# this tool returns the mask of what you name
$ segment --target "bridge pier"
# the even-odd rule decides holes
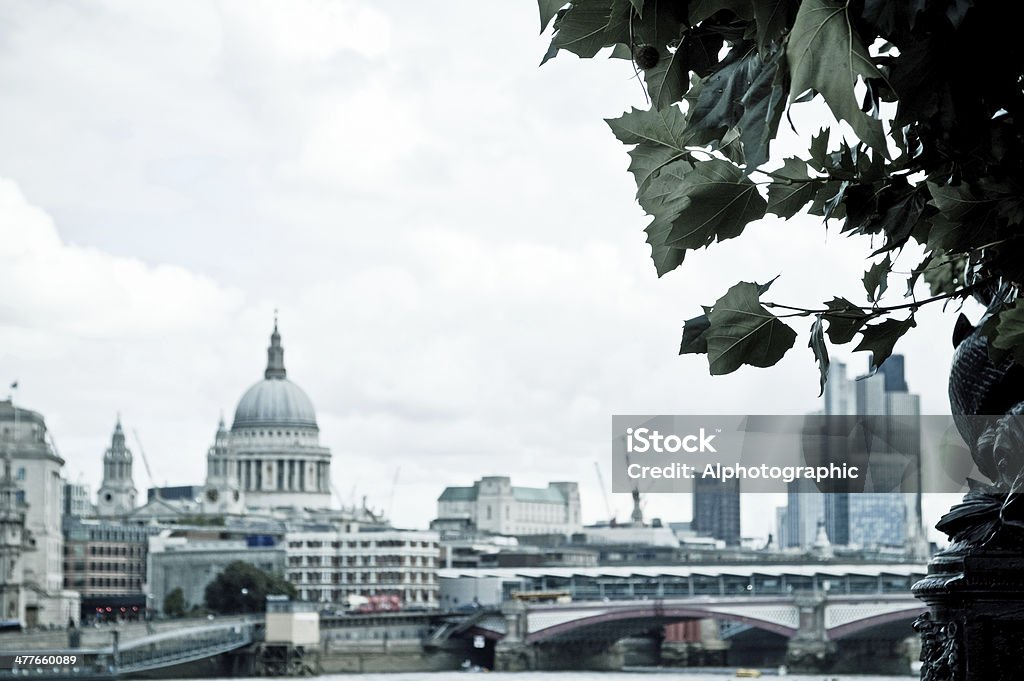
[[[799,628],[796,634],[787,644],[786,665],[792,671],[798,673],[817,673],[829,670],[834,662],[837,648],[836,643],[828,639],[825,623],[825,606],[826,598],[822,594],[811,592],[799,592],[794,595],[798,611]]]
[[[526,605],[517,601],[503,603],[502,612],[506,622],[506,634],[495,646],[494,671],[548,671],[565,670],[610,671],[622,670],[624,662],[623,645],[610,641],[554,641],[542,643],[532,643],[527,640],[528,626]]]
[[[666,637],[662,640],[660,654],[662,665],[670,667],[726,666],[729,643],[722,639],[717,621],[709,619],[694,620],[669,625]]]
[[[537,669],[536,650],[525,641],[528,633],[527,612],[526,604],[513,600],[504,603],[500,609],[505,620],[506,633],[504,637],[496,643],[494,655],[494,671],[531,671]]]

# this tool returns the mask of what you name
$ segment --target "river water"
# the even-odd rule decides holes
[[[636,671],[632,672],[548,672],[488,673],[485,677],[490,680],[517,681],[582,681],[592,679],[603,681],[642,681],[646,678],[652,680],[671,679],[681,681],[730,681],[736,677],[731,673],[692,672],[685,670],[667,670]],[[314,677],[322,681],[440,681],[462,675],[460,671],[422,673],[355,674],[329,675]],[[767,674],[761,678],[765,680],[783,678],[787,681],[915,681],[918,676],[888,676],[834,675],[825,674],[776,676]],[[243,681],[265,681],[262,679],[247,679]],[[240,681],[238,678],[229,681]]]

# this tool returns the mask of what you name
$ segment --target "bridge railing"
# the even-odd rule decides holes
[[[254,641],[254,626],[250,624],[238,624],[227,626],[210,626],[175,632],[169,632],[134,641],[118,651],[117,659],[118,669],[123,673],[143,671],[208,657],[249,645]]]

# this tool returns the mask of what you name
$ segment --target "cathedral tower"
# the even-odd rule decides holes
[[[99,516],[108,517],[125,515],[135,509],[137,494],[132,475],[132,455],[125,443],[125,437],[119,417],[112,438],[111,446],[106,450],[103,460],[104,476],[98,495],[97,512]]]

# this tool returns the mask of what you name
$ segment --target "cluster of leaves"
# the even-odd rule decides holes
[[[712,374],[730,373],[742,365],[771,366],[795,344],[796,334],[781,318],[799,316],[813,317],[808,344],[820,364],[823,388],[828,366],[828,345],[859,341],[855,349],[871,351],[876,368],[890,355],[897,340],[915,325],[914,314],[922,304],[976,296],[993,305],[984,329],[993,353],[1010,353],[1024,363],[1024,303],[1017,299],[1023,276],[1024,165],[1024,44],[1006,6],[969,0],[576,0],[539,0],[542,31],[553,25],[553,38],[544,62],[564,50],[589,59],[608,47],[612,57],[631,58],[643,76],[651,108],[634,109],[608,122],[617,139],[629,146],[639,205],[653,218],[645,230],[659,277],[681,265],[688,251],[740,236],[747,225],[769,213],[787,219],[803,211],[824,218],[847,234],[872,235],[876,249],[863,279],[867,304],[836,297],[818,308],[791,307],[761,301],[769,286],[741,281],[684,326],[681,353],[707,353]],[[819,96],[853,134],[823,130],[813,137],[805,153],[769,165],[769,148],[790,105]],[[926,247],[923,259],[907,269],[905,304],[881,306],[898,258],[911,241]],[[930,287],[930,297],[918,300],[914,291],[920,279]],[[893,112],[883,123],[881,111]]]
[[[267,572],[249,563],[242,561],[233,561],[212,581],[206,587],[204,593],[205,604],[212,611],[225,614],[263,612],[266,606],[266,596],[271,595],[285,595],[294,599],[297,594],[295,587],[281,575]]]
[[[179,586],[168,593],[164,600],[163,607],[164,614],[168,616],[178,618],[185,616],[187,605],[183,590]]]

